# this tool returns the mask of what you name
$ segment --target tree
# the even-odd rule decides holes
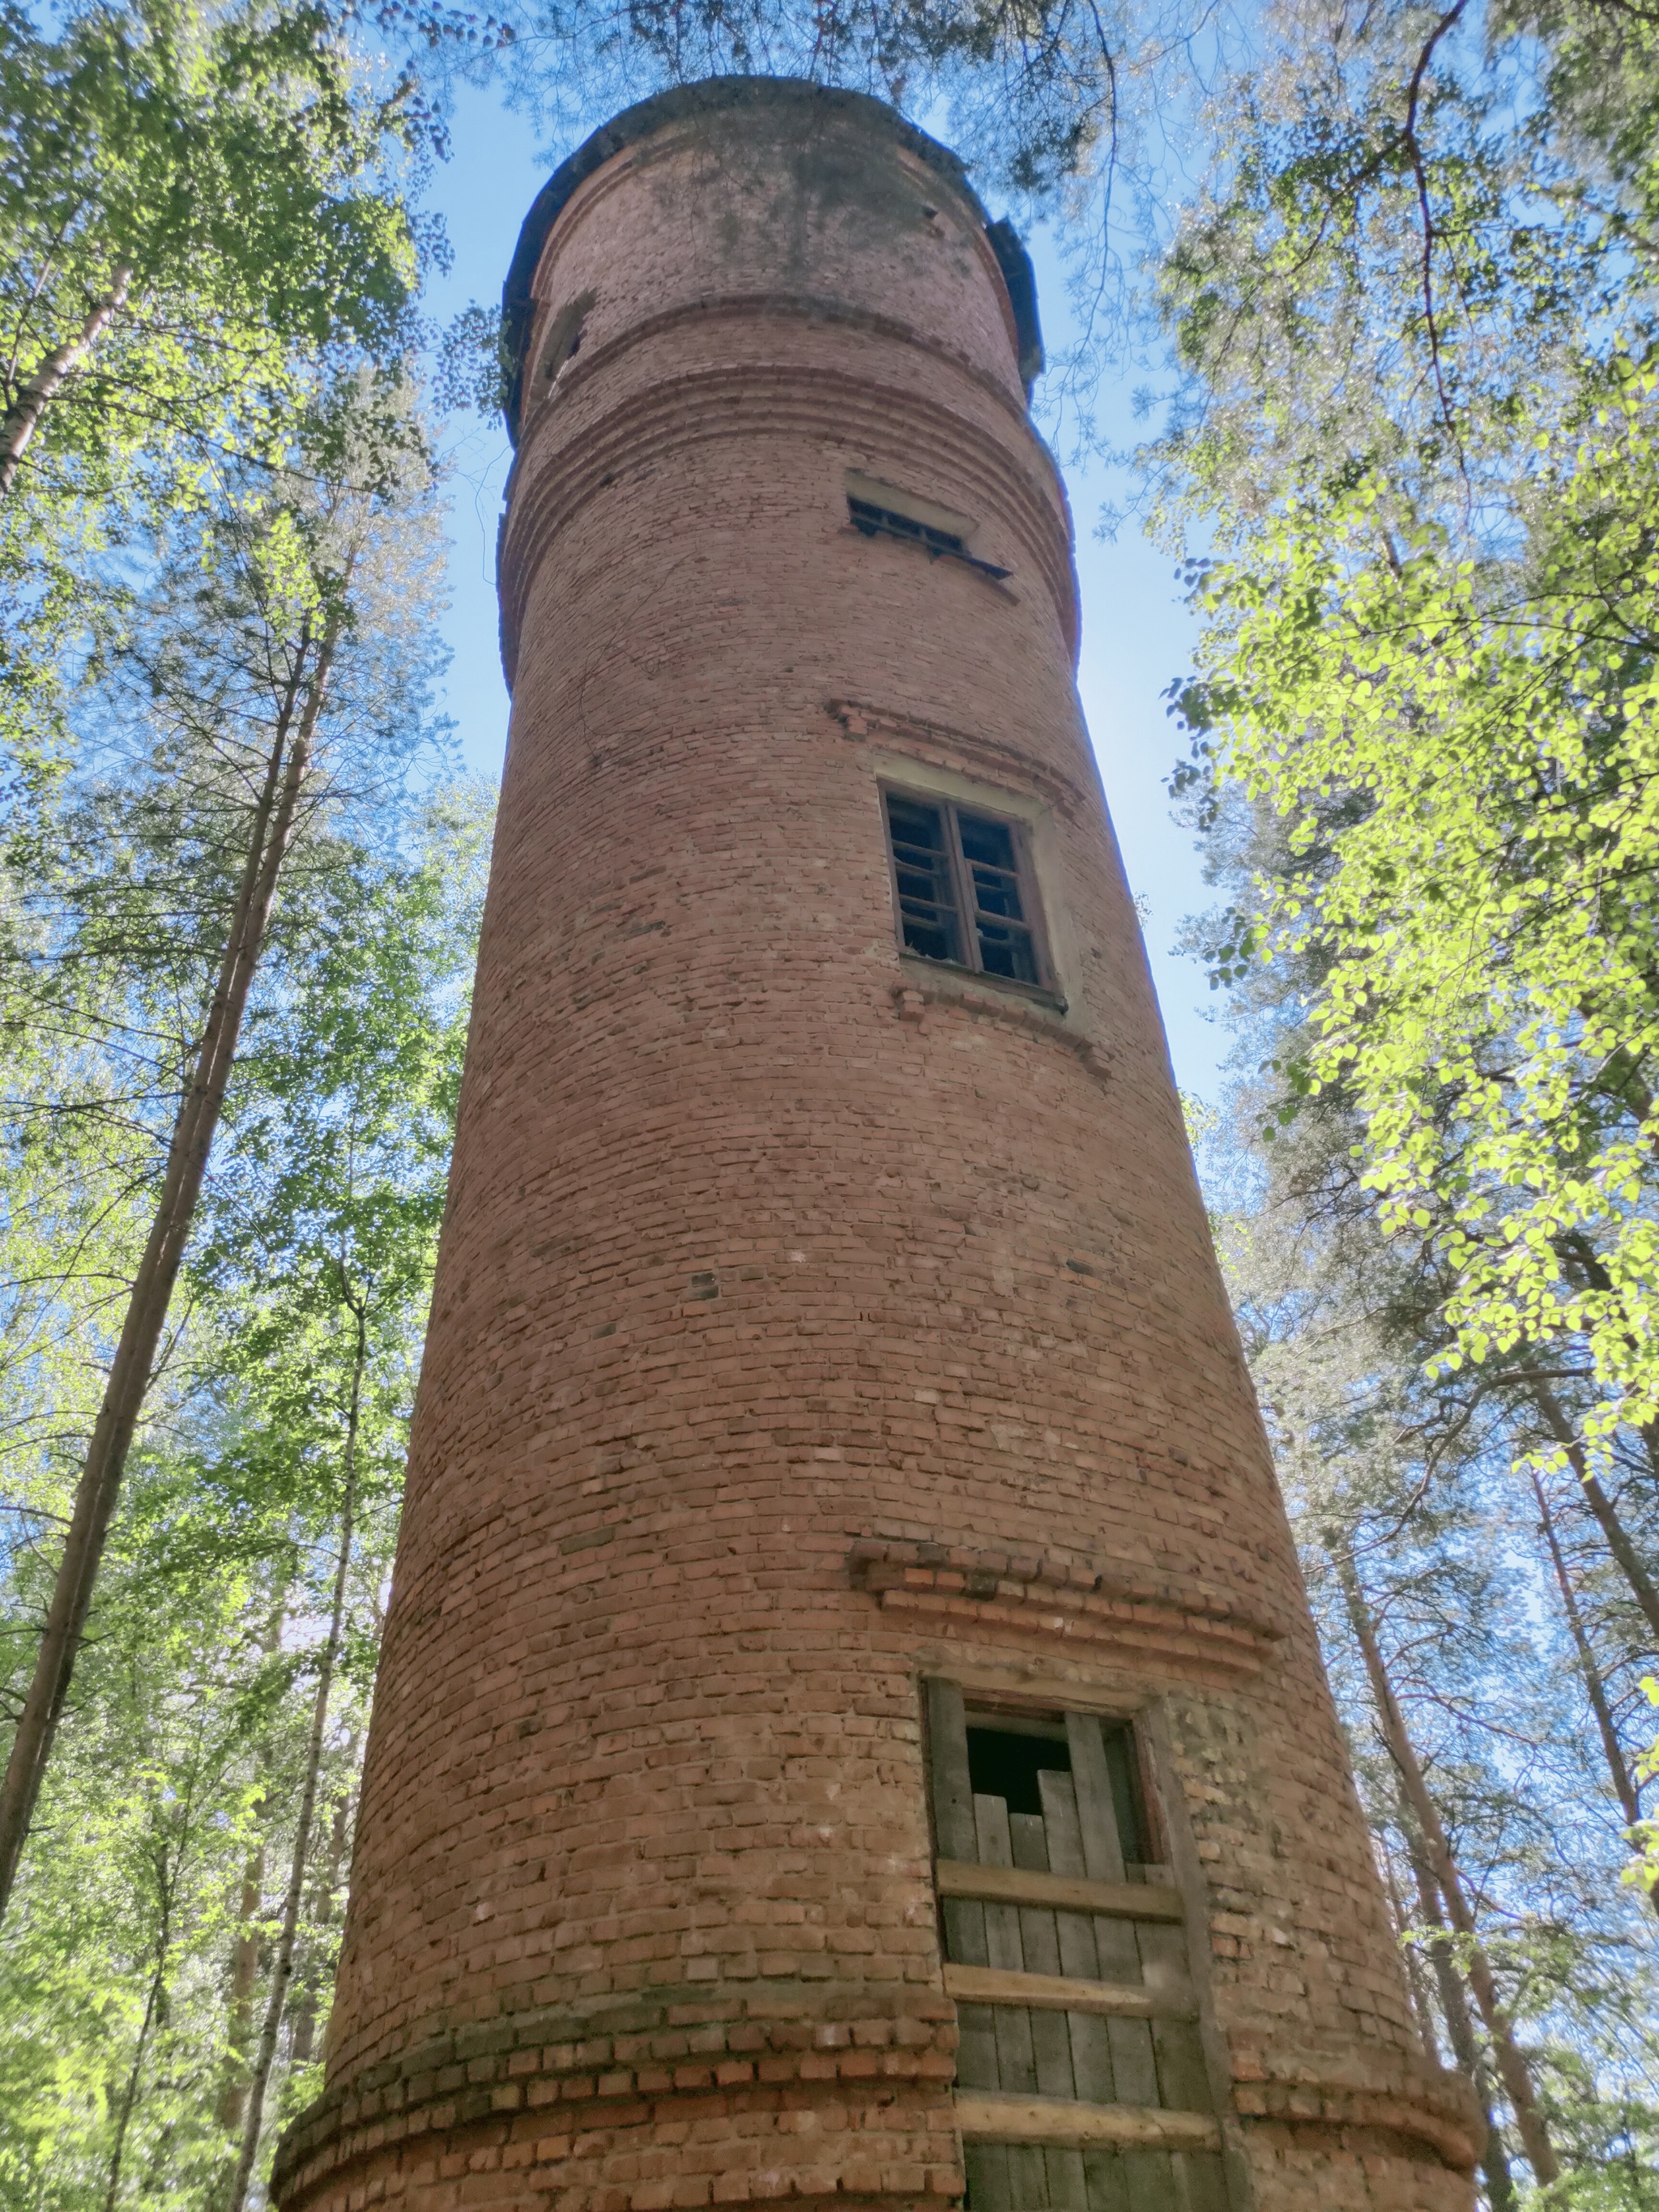
[[[111,543],[131,544],[140,561],[171,511],[210,499],[226,465],[281,465],[300,416],[352,357],[392,366],[409,341],[420,254],[402,190],[422,143],[422,115],[407,75],[386,89],[325,6],[209,0],[125,0],[71,8],[46,36],[15,5],[0,8],[0,757],[18,793],[41,798],[68,740],[64,703],[80,659],[119,613],[95,556]]]
[[[1385,1226],[1430,1233],[1453,1275],[1451,1358],[1474,1362],[1528,1343],[1541,1365],[1599,1383],[1582,1433],[1592,1445],[1622,1426],[1659,1440],[1659,1355],[1653,1330],[1659,1237],[1652,1213],[1659,1122],[1647,1085],[1659,1040],[1651,884],[1659,697],[1646,626],[1659,602],[1659,558],[1642,505],[1659,486],[1647,414],[1656,379],[1627,376],[1595,422],[1571,426],[1573,453],[1551,487],[1552,546],[1533,531],[1531,578],[1501,578],[1452,558],[1438,527],[1402,542],[1374,477],[1334,513],[1293,506],[1240,563],[1212,573],[1205,603],[1231,611],[1206,648],[1227,664],[1194,711],[1222,718],[1217,765],[1289,817],[1291,865],[1248,924],[1252,945],[1306,950],[1322,969],[1297,1078],[1311,1089],[1341,1078],[1364,1123],[1367,1181]],[[1351,818],[1330,831],[1310,801],[1338,791],[1355,800]]]
[[[307,854],[304,911],[277,933],[231,1091],[182,1293],[185,1322],[125,1487],[88,1641],[0,1954],[0,2195],[64,2212],[102,2212],[118,2131],[123,2135],[119,2203],[222,2203],[252,2108],[251,2074],[275,2008],[261,2154],[275,2113],[304,2094],[338,1933],[338,1907],[456,1095],[489,812],[483,798],[464,787],[376,817],[374,850],[320,834]],[[186,1753],[194,1759],[191,1822],[174,1843],[175,1885],[162,2014],[143,2028],[161,1928],[149,1874],[152,1806],[177,1806]],[[346,1487],[354,1492],[349,1570],[337,1626],[334,1605]],[[40,1582],[49,1562],[24,1554],[12,1577]],[[315,1727],[324,1674],[331,1671],[320,1743]],[[289,1905],[297,1866],[307,1883],[300,1910]]]
[[[241,2212],[263,2142],[266,2094],[291,1999],[336,1674],[346,1658],[356,1549],[370,1532],[374,1589],[389,1562],[412,1389],[411,1348],[423,1323],[445,1192],[465,1028],[462,972],[476,936],[481,810],[459,793],[442,809],[445,860],[374,878],[361,860],[317,921],[323,945],[292,1006],[274,1018],[240,1072],[250,1101],[240,1115],[233,1167],[216,1192],[197,1277],[216,1304],[242,1394],[258,1409],[263,1489],[283,1495],[322,1533],[329,1562],[310,1717],[261,2029],[252,2062],[228,2212]]]
[[[1659,1496],[1659,1251],[1654,873],[1659,556],[1653,534],[1659,215],[1659,34],[1645,13],[1613,5],[1353,11],[1322,0],[1273,14],[1261,63],[1220,103],[1224,161],[1167,264],[1167,311],[1189,382],[1153,458],[1167,528],[1212,532],[1193,576],[1208,623],[1198,674],[1182,696],[1194,742],[1192,788],[1244,794],[1277,823],[1215,945],[1222,980],[1264,958],[1300,979],[1305,1016],[1281,1053],[1280,1123],[1333,1091],[1351,1114],[1359,1188],[1386,1231],[1421,1254],[1437,1318],[1425,1357],[1510,1409],[1514,1448],[1543,1473],[1570,1466],[1659,1650],[1659,1583],[1639,1534]]]
[[[100,1607],[100,1632],[45,1802],[47,1848],[32,1854],[20,1903],[0,1948],[0,2197],[10,2203],[100,2212],[107,2205],[177,2202],[160,2175],[199,2203],[219,2151],[211,2107],[221,2063],[222,2014],[216,2002],[217,1962],[230,1938],[237,1868],[247,1853],[262,1746],[282,1724],[286,1660],[268,1656],[250,1626],[261,1595],[244,1559],[213,1559],[204,1541],[187,1565],[175,1555],[181,1504],[189,1494],[177,1457],[141,1454]]]
[[[1517,2045],[1457,1863],[1393,1686],[1348,1541],[1340,1531],[1328,1532],[1327,1544],[1342,1591],[1351,1626],[1364,1658],[1367,1678],[1389,1755],[1395,1766],[1418,1843],[1443,1909],[1463,1943],[1462,1963],[1497,2056],[1497,2063],[1534,2173],[1546,2185],[1559,2179],[1561,2169],[1526,2058]]]
[[[277,459],[296,404],[313,398],[317,368],[354,349],[379,360],[404,338],[416,269],[410,222],[385,172],[388,149],[410,137],[408,83],[376,98],[369,77],[317,6],[204,6],[192,0],[132,0],[71,11],[57,39],[43,39],[15,6],[0,16],[0,234],[6,240],[0,265],[0,500],[58,497],[111,488],[137,454],[199,471],[227,439]]]
[[[1648,2209],[1652,2191],[1638,2179],[1659,2123],[1659,2045],[1651,2036],[1656,1951],[1641,1906],[1619,1881],[1625,1820],[1593,1723],[1528,1482],[1513,1471],[1516,1442],[1500,1396],[1471,1389],[1469,1370],[1438,1382],[1424,1372],[1435,1321],[1409,1252],[1383,1238],[1348,1155],[1353,1122],[1322,1092],[1280,1129],[1281,1079],[1270,1065],[1294,1047],[1298,978],[1257,967],[1242,990],[1239,1088],[1200,1144],[1224,1265],[1267,1419],[1365,1806],[1394,1884],[1407,1958],[1422,1960],[1417,1996],[1431,2038],[1465,2075],[1492,2119],[1481,2159],[1491,2204],[1514,2203],[1529,2168],[1504,2076],[1514,2083],[1559,2167],[1559,2201]],[[1628,1730],[1634,1678],[1625,1605],[1605,1608],[1607,1562],[1592,1518],[1580,1506],[1562,1533],[1577,1566],[1616,1729]]]
[[[9,1893],[80,1644],[126,1460],[153,1374],[281,879],[296,842],[314,832],[351,785],[385,787],[421,741],[422,695],[433,652],[424,618],[432,588],[432,484],[416,447],[379,449],[379,415],[363,407],[359,383],[314,425],[309,459],[317,474],[288,480],[285,498],[218,517],[212,535],[189,530],[155,588],[149,648],[134,645],[123,669],[142,672],[155,750],[143,800],[171,863],[193,845],[207,957],[145,1241],[125,1303],[0,1796],[0,1905]],[[180,814],[165,771],[176,764],[199,811]],[[94,938],[106,918],[91,900],[83,933]]]

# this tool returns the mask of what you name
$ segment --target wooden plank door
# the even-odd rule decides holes
[[[968,1710],[960,1686],[935,1679],[926,1685],[929,1762],[947,1986],[957,1995],[959,2031],[957,2082],[970,2212],[1230,2212],[1212,2106],[1178,1901],[1146,1867],[1124,1758],[1128,1739],[1109,1745],[1098,1717],[1070,1712],[1034,1732],[1054,1741],[1020,1763],[993,1714],[972,1715],[978,1749],[970,1755]],[[988,1779],[1005,1778],[975,1790],[975,1762],[984,1752]],[[1076,2009],[1066,2002],[1065,1983],[1079,1984]]]

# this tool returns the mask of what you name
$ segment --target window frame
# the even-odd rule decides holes
[[[881,776],[878,781],[881,822],[898,951],[902,958],[921,961],[929,968],[973,977],[995,988],[1009,990],[1064,1011],[1048,938],[1045,909],[1036,874],[1027,822],[1016,814],[893,777]],[[960,931],[970,960],[938,960],[911,947],[905,940],[905,924],[888,801],[890,797],[939,810],[946,825],[946,858]],[[963,851],[958,815],[962,811],[994,823],[1009,832],[1015,860],[1014,872],[1039,979],[1034,982],[1001,975],[983,966],[976,919],[979,910],[968,862]]]
[[[944,559],[957,561],[997,583],[1004,582],[1013,570],[988,560],[969,550],[975,526],[973,520],[927,498],[850,469],[844,477],[849,527],[866,538],[884,537],[925,550],[931,562]]]
[[[898,509],[861,500],[850,494],[848,500],[849,524],[865,537],[885,537],[921,547],[932,560],[951,558],[999,583],[1004,580],[1013,572],[971,553],[961,537],[905,514]]]

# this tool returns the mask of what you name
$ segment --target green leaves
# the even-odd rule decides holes
[[[343,1632],[348,1662],[324,1759],[324,1833],[343,1852],[380,1595],[394,1535],[407,1420],[453,1115],[483,823],[466,794],[449,794],[430,827],[408,780],[442,729],[431,716],[439,552],[434,493],[404,393],[354,375],[320,395],[290,469],[230,472],[210,510],[173,515],[126,596],[119,647],[85,669],[73,704],[86,736],[57,781],[57,806],[3,856],[12,1091],[1,1180],[0,1414],[11,1418],[0,1501],[10,1509],[0,1652],[14,1711],[40,1645],[40,1615],[60,1556],[70,1471],[125,1304],[185,1078],[193,1066],[274,771],[307,685],[317,702],[295,817],[186,1278],[171,1303],[127,1498],[115,1519],[84,1656],[40,1814],[44,1838],[81,1820],[107,1847],[82,1884],[125,1883],[131,1907],[76,1934],[72,1897],[31,1860],[0,1942],[0,2043],[17,2049],[17,2111],[40,2113],[39,2134],[0,2125],[0,2182],[46,2204],[206,2202],[225,2152],[217,2111],[230,2054],[228,1905],[258,1847],[295,1855],[288,1739],[317,1686],[316,1618],[330,1613],[349,1440],[360,1517]],[[307,1891],[298,1985],[314,2028],[334,1937],[315,1933]],[[54,2087],[52,2051],[76,2054],[85,2076]],[[80,1991],[102,1986],[112,2009],[95,2027]],[[332,638],[327,690],[316,691],[318,636]],[[181,1827],[170,1810],[188,1779],[196,1810]],[[313,1885],[331,1909],[339,1882],[319,1870]],[[261,1642],[273,1620],[289,1622],[275,1653]],[[53,2124],[73,2149],[42,2148]]]
[[[191,1267],[196,1297],[212,1331],[214,1394],[238,1413],[240,1438],[222,1474],[264,1515],[328,1517],[336,1494],[349,1358],[361,1316],[370,1352],[360,1453],[367,1496],[392,1511],[401,1491],[404,1443],[447,1178],[477,911],[474,870],[487,842],[488,807],[463,786],[443,795],[441,834],[432,814],[416,855],[392,865],[345,847],[313,878],[307,955],[270,1007],[239,1067],[228,1109],[233,1140],[210,1186],[203,1233]]]
[[[429,793],[380,852],[336,836],[310,854],[304,927],[287,934],[234,1087],[163,1393],[129,1478],[89,1643],[40,1814],[41,1839],[0,1942],[0,2197],[69,2212],[103,2203],[120,2100],[137,2066],[121,2202],[191,2209],[222,2195],[228,2155],[220,2100],[239,2073],[228,1975],[252,1867],[254,1934],[269,1939],[288,1856],[334,1562],[361,1313],[368,1354],[357,1400],[355,1560],[301,1925],[286,2096],[302,2087],[327,2008],[356,1776],[399,1505],[406,1437],[447,1170],[490,817],[488,796],[465,785]],[[30,1620],[46,1564],[22,1554],[4,1591],[9,1609]],[[161,1966],[167,2013],[139,2049],[147,1995]],[[163,1881],[170,1917],[161,1960]]]
[[[30,447],[24,481],[48,492],[109,488],[121,464],[135,456],[276,432],[319,367],[351,346],[380,356],[403,338],[416,269],[413,233],[384,164],[407,135],[401,88],[379,97],[321,9],[197,6],[189,0],[143,0],[73,13],[58,39],[43,39],[15,7],[0,18],[0,398],[9,410],[39,365],[82,330],[89,303],[109,294],[117,269],[131,271],[125,304],[55,397]],[[209,458],[200,447],[178,452],[180,465],[200,469]]]
[[[1209,931],[1212,974],[1270,1026],[1278,1063],[1258,1116],[1274,1132],[1273,1176],[1297,1177],[1310,1216],[1379,1225],[1412,1285],[1399,1324],[1451,1439],[1494,1418],[1494,1444],[1584,1491],[1626,1595],[1638,1595],[1659,1435],[1659,28],[1645,14],[1583,4],[1487,11],[1321,1],[1270,11],[1255,66],[1216,102],[1223,156],[1164,270],[1165,308],[1190,380],[1152,459],[1171,541],[1202,532],[1193,596],[1207,619],[1188,716],[1195,742],[1182,796],[1229,878],[1231,911]],[[1648,1605],[1606,1639],[1602,1663],[1620,1680],[1651,1655]],[[1619,1549],[1613,1501],[1643,1536]]]
[[[51,35],[14,5],[0,8],[0,758],[21,781],[40,776],[64,750],[64,689],[101,629],[118,627],[120,594],[96,557],[114,544],[143,551],[149,532],[220,495],[227,470],[279,467],[332,381],[361,362],[392,366],[409,343],[420,255],[402,190],[414,169],[418,133],[407,85],[379,80],[321,7],[134,0],[70,9]]]
[[[1621,362],[1614,400],[1572,435],[1547,441],[1551,503],[1537,506],[1526,565],[1455,560],[1443,538],[1418,531],[1403,558],[1376,558],[1375,513],[1396,489],[1375,477],[1340,502],[1292,501],[1243,559],[1210,572],[1208,654],[1224,660],[1235,705],[1214,748],[1218,775],[1237,781],[1289,823],[1289,868],[1258,883],[1259,914],[1217,957],[1218,977],[1231,980],[1244,949],[1318,965],[1309,1085],[1343,1084],[1367,1126],[1364,1176],[1388,1228],[1431,1231],[1457,1279],[1449,1311],[1465,1358],[1565,1336],[1583,1340],[1604,1389],[1588,1433],[1659,1415],[1657,1118],[1646,1073],[1659,1054],[1653,855],[1659,848],[1659,563],[1647,518],[1659,500],[1651,370]],[[1562,1257],[1571,1239],[1589,1239],[1597,1267],[1572,1269]],[[1330,827],[1337,793],[1355,798],[1358,811]]]

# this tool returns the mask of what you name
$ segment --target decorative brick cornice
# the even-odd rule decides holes
[[[919,392],[804,362],[773,360],[669,374],[634,392],[564,443],[549,432],[527,434],[498,546],[503,655],[510,682],[515,678],[520,627],[532,578],[552,539],[584,507],[618,482],[635,479],[667,453],[706,442],[749,439],[762,434],[823,441],[826,435],[883,453],[897,442],[934,465],[943,462],[962,474],[986,513],[997,513],[1051,599],[1070,653],[1076,648],[1077,605],[1065,518],[1008,445],[984,424]]]
[[[769,320],[848,328],[885,338],[947,366],[989,398],[1026,435],[1036,459],[1057,485],[1062,480],[1050,453],[1030,432],[1029,410],[1001,380],[975,363],[971,356],[895,319],[832,296],[805,293],[711,294],[680,302],[630,323],[604,344],[585,349],[561,375],[557,394],[543,396],[523,425],[519,444],[523,447],[534,434],[543,415],[556,406],[568,410],[571,397],[586,384],[614,380],[618,367],[641,345],[685,325]]]
[[[1235,2110],[1244,2121],[1376,2132],[1428,2145],[1445,2165],[1460,2172],[1472,2172],[1476,2160],[1479,2118],[1471,2093],[1455,2074],[1404,2060],[1395,2063],[1337,2064],[1288,2053],[1250,2051],[1236,2044],[1232,2051]]]
[[[1285,1632],[1277,1623],[1252,1619],[1209,1597],[1165,1584],[1120,1580],[1036,1555],[1021,1556],[955,1546],[870,1538],[856,1540],[848,1555],[851,1578],[887,1612],[912,1614],[947,1632],[983,1639],[1005,1634],[1065,1644],[1146,1673],[1232,1680],[1257,1675]]]
[[[988,778],[993,784],[1039,796],[1058,812],[1072,819],[1085,818],[1099,799],[1053,766],[1021,750],[968,730],[855,699],[836,697],[825,701],[826,710],[851,741],[889,741],[906,753],[935,765]]]
[[[629,2004],[595,2033],[593,2020],[565,2008],[473,2024],[431,2038],[337,2084],[300,2115],[282,2140],[273,2174],[272,2201],[301,2204],[360,2157],[421,2139],[534,2120],[539,2135],[636,2126],[678,2117],[665,2108],[712,2097],[770,2100],[866,2083],[876,2093],[903,2085],[945,2094],[955,2077],[956,2008],[940,1992],[906,1992],[916,2009],[902,2014],[848,2017],[753,2017],[748,2005],[728,2008],[740,2017],[696,2020],[694,1993],[683,1991]]]
[[[943,2099],[955,2078],[954,2007],[918,1990],[918,2011],[899,2017],[735,2019],[672,2024],[685,2008],[666,2000],[637,2004],[611,2021],[609,2033],[580,2034],[580,2017],[566,2009],[471,2025],[429,2039],[399,2057],[368,2068],[317,2101],[289,2130],[279,2150],[274,2182],[284,2203],[301,2204],[340,2179],[358,2159],[394,2148],[411,2154],[491,2138],[534,2142],[546,2156],[562,2155],[574,2140],[687,2121],[714,2100],[757,2109],[865,2084],[878,2098],[899,2089]],[[1234,2051],[1234,2112],[1247,2131],[1255,2124],[1364,2131],[1428,2146],[1446,2166],[1470,2172],[1475,2159],[1473,2105],[1456,2077],[1406,2064],[1342,2068],[1334,2080],[1316,2057]],[[941,2167],[921,2185],[927,2193],[954,2195],[958,2179]]]

